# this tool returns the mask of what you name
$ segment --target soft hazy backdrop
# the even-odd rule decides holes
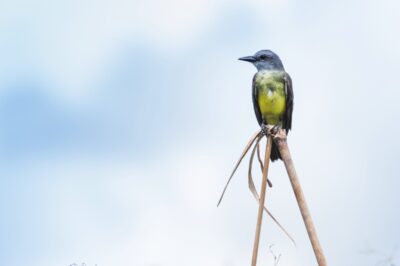
[[[247,159],[233,181],[220,208],[216,208],[217,200],[230,171],[251,134],[258,129],[251,102],[251,81],[255,68],[236,59],[267,48],[279,54],[294,83],[295,102],[293,130],[289,136],[291,150],[319,235],[330,265],[375,265],[384,255],[366,255],[360,252],[368,247],[390,254],[400,242],[399,186],[399,137],[400,3],[394,0],[370,1],[361,0],[317,1],[272,0],[214,1],[156,1],[55,1],[1,0],[0,8],[0,264],[6,266],[67,266],[74,263],[103,266],[129,265],[136,266],[242,266],[250,263],[258,207],[247,188]],[[261,265],[272,265],[272,257],[267,248],[274,243],[274,252],[282,255],[280,266],[315,265],[313,254],[283,164],[279,162],[272,165],[270,177],[275,185],[268,193],[267,205],[297,240],[296,248],[267,217],[264,222],[260,251]]]

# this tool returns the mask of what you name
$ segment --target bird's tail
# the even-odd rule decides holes
[[[278,160],[278,159],[282,159],[278,148],[275,143],[276,142],[272,142],[271,153],[270,158],[272,162]]]

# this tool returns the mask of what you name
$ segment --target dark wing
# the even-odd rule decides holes
[[[292,124],[292,119],[293,107],[294,101],[293,103],[294,98],[292,85],[292,81],[288,73],[285,73],[284,79],[285,83],[286,104],[286,110],[283,119],[283,127],[286,131],[288,134],[288,132],[291,128]]]
[[[252,87],[252,92],[253,106],[257,120],[260,126],[262,125],[263,121],[263,120],[258,103],[258,91],[256,87],[256,81],[255,83],[256,75],[258,74],[255,74],[253,78]]]

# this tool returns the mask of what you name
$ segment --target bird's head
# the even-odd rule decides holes
[[[239,58],[239,60],[240,60],[252,63],[257,69],[258,70],[284,70],[283,64],[278,55],[273,52],[269,50],[261,50],[256,53],[252,56],[248,56]]]

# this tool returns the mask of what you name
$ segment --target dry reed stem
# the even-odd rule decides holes
[[[274,136],[274,140],[277,145],[289,177],[296,199],[310,240],[319,266],[327,266],[327,262],[323,252],[322,247],[318,239],[316,230],[313,223],[301,186],[292,160],[288,145],[285,131],[281,129],[278,134]]]
[[[267,136],[267,140],[264,161],[263,176],[261,189],[260,194],[260,198],[258,212],[257,222],[256,229],[256,233],[253,247],[252,266],[256,266],[258,253],[259,244],[261,229],[264,206],[266,190],[268,177],[268,170],[269,166],[270,158],[272,143],[272,138],[271,136]]]

